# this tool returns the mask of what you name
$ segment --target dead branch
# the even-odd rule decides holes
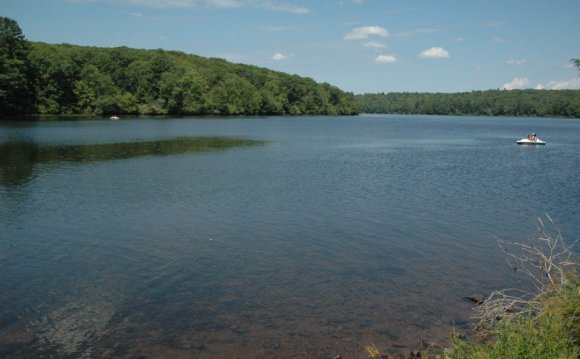
[[[572,249],[577,241],[570,245],[566,245],[560,230],[550,216],[546,214],[547,223],[538,217],[538,235],[534,236],[523,242],[511,242],[500,239],[497,240],[499,247],[504,251],[508,264],[515,270],[524,274],[530,278],[535,288],[535,292],[526,292],[513,289],[503,290],[494,292],[476,308],[477,328],[486,330],[492,327],[503,318],[512,318],[523,313],[533,313],[539,311],[542,305],[541,298],[550,291],[559,290],[567,283],[568,278],[567,273],[575,271],[578,264],[574,262]]]

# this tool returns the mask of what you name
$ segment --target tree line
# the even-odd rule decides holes
[[[111,114],[190,115],[352,115],[361,112],[406,114],[580,117],[580,90],[495,90],[458,93],[387,93],[354,95],[326,83],[317,83],[312,79],[247,65],[229,63],[223,59],[207,58],[175,51],[130,49],[126,47],[104,48],[62,44],[58,45],[27,41],[16,20],[0,16],[0,115],[17,114],[106,115]],[[572,64],[580,69],[580,59],[573,59]]]
[[[312,79],[270,70],[249,65],[233,64],[221,59],[207,58],[175,51],[133,49],[125,47],[105,48],[31,42],[26,39],[16,21],[0,16],[0,114],[63,114],[106,115],[110,114],[233,115],[307,115],[314,114],[337,115],[351,115],[360,112],[354,96],[326,83],[317,83]]]
[[[580,90],[489,90],[458,93],[385,93],[357,95],[356,97],[361,107],[362,112],[373,113],[415,114],[436,115],[474,115],[497,116],[527,116],[550,117],[580,117]]]

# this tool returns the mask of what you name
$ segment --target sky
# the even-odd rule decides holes
[[[175,50],[207,57],[214,57],[312,78],[318,82],[326,82],[352,93],[409,92],[457,92],[496,89],[580,89],[580,74],[570,63],[571,58],[580,58],[580,0],[278,0],[0,0],[0,16],[10,17],[18,22],[28,40],[33,41],[107,47],[127,46],[133,48]]]

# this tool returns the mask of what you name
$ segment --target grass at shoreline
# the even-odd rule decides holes
[[[544,299],[544,307],[537,313],[525,313],[514,318],[500,321],[498,325],[487,332],[488,336],[484,342],[479,344],[472,341],[461,340],[455,335],[452,339],[452,347],[446,353],[446,357],[456,359],[493,359],[497,358],[514,359],[547,358],[575,359],[580,357],[580,278],[574,274],[569,283],[563,287],[553,289]]]
[[[578,263],[572,245],[566,244],[559,229],[547,214],[546,220],[538,219],[539,235],[520,243],[509,243],[498,239],[498,243],[504,251],[511,267],[527,276],[535,284],[536,292],[514,295],[507,291],[495,291],[475,309],[480,320],[477,326],[478,331],[483,339],[482,343],[460,339],[458,336],[452,336],[451,348],[445,351],[445,358],[458,359],[526,359],[543,358],[576,359],[580,358],[580,277],[577,272]]]

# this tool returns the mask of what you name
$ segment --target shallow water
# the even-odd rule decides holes
[[[363,347],[372,342],[380,348],[415,348],[422,340],[443,344],[452,325],[468,331],[471,305],[462,299],[467,294],[520,285],[524,281],[507,266],[495,238],[523,240],[535,233],[536,218],[548,212],[559,224],[566,238],[577,239],[580,232],[580,139],[580,120],[417,116],[360,116],[356,117],[323,117],[196,119],[153,119],[104,121],[0,122],[0,356],[10,358],[33,357],[194,357],[198,358],[309,357],[365,357]],[[514,141],[533,131],[549,143],[544,147],[517,146]]]

